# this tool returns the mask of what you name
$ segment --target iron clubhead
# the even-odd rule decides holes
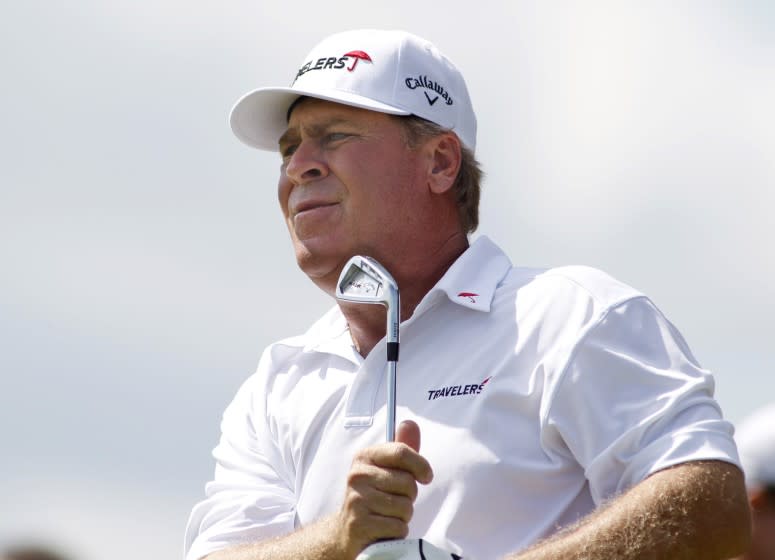
[[[381,304],[387,308],[388,314],[387,343],[398,343],[398,329],[400,321],[400,303],[398,286],[396,282],[387,270],[374,259],[366,256],[354,256],[345,265],[340,275],[336,289],[336,296],[339,300],[368,304]]]

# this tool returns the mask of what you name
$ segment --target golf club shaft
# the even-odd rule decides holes
[[[392,442],[395,441],[396,424],[396,379],[397,361],[388,361],[387,388],[387,416],[386,437],[388,442]]]

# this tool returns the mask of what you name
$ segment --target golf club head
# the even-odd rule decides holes
[[[336,289],[336,296],[339,300],[368,304],[380,304],[386,306],[388,313],[387,341],[393,343],[398,342],[398,331],[400,320],[400,304],[398,287],[396,282],[387,270],[374,259],[366,256],[354,256],[345,265],[340,275]]]

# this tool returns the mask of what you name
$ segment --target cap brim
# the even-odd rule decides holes
[[[234,133],[243,143],[258,149],[272,151],[278,151],[278,140],[287,128],[287,112],[293,102],[301,96],[312,97],[360,108],[396,115],[410,115],[409,111],[395,106],[389,105],[358,95],[338,90],[320,90],[310,91],[298,88],[283,87],[285,88],[261,88],[248,93],[238,100],[230,113],[230,125]]]

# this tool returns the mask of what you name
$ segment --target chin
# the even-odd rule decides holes
[[[311,251],[305,247],[296,247],[296,260],[299,267],[312,281],[326,291],[333,294],[342,267],[349,256],[344,257],[340,254],[327,253],[315,251]]]

